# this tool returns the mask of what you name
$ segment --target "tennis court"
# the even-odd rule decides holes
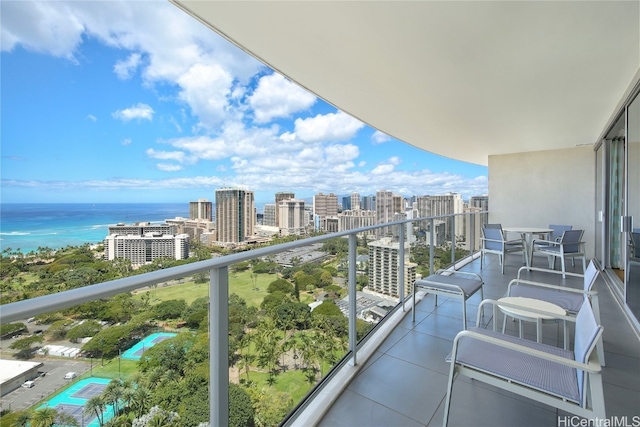
[[[178,334],[172,333],[155,333],[146,337],[130,348],[123,353],[122,352],[121,358],[125,359],[134,360],[139,360],[142,355],[146,350],[163,341],[173,337]]]
[[[79,381],[69,388],[55,396],[39,408],[48,407],[52,408],[59,412],[64,412],[74,417],[80,426],[89,427],[98,427],[99,423],[95,413],[84,413],[84,406],[87,400],[94,396],[101,394],[111,380],[100,378],[87,378]],[[113,410],[109,405],[103,414],[105,421],[113,417]]]

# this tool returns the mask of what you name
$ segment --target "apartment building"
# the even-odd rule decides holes
[[[287,199],[279,202],[278,207],[280,225],[279,226],[280,234],[284,236],[291,235],[302,235],[306,233],[305,212],[305,204],[304,200],[298,199]]]
[[[369,281],[368,286],[370,290],[386,295],[394,297],[399,297],[400,284],[399,271],[399,267],[400,245],[398,241],[391,238],[385,238],[368,243],[369,253]],[[404,296],[409,295],[412,289],[412,285],[416,279],[416,274],[417,264],[410,262],[409,247],[409,243],[405,241],[404,244]]]
[[[105,238],[104,242],[105,250],[105,257],[109,260],[113,260],[117,258],[122,258],[130,260],[133,265],[141,265],[152,262],[156,258],[166,257],[178,260],[188,258],[189,254],[189,236],[185,234],[172,235],[157,233],[147,233],[143,235],[125,235],[111,234]]]
[[[189,219],[203,219],[209,221],[213,221],[213,203],[206,199],[202,198],[195,201],[189,202]]]
[[[216,216],[216,232],[218,241],[222,243],[238,243],[245,242],[248,238],[253,236],[256,219],[254,193],[255,192],[237,188],[224,188],[215,190]]]

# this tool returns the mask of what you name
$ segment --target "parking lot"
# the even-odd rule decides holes
[[[68,380],[64,378],[66,373],[72,371],[77,372],[79,376],[90,369],[90,363],[82,361],[58,359],[52,360],[34,359],[45,364],[40,370],[46,372],[45,376],[37,378],[33,380],[35,384],[32,388],[25,388],[21,387],[2,397],[1,402],[2,409],[8,409],[15,411],[28,408],[49,395],[55,392],[68,383],[78,379]]]
[[[34,379],[34,386],[31,388],[26,388],[20,387],[4,396],[0,400],[0,409],[10,409],[13,411],[25,409],[35,404],[40,400],[61,388],[71,380],[64,380],[65,373],[72,371],[76,372],[80,375],[90,369],[91,364],[83,361],[78,361],[74,359],[52,358],[37,357],[29,361],[43,362],[44,366],[39,370],[46,372],[45,376]],[[0,358],[10,360],[14,360],[14,351],[8,348],[19,337],[4,340],[0,340]],[[44,331],[48,328],[48,325],[38,325],[24,321],[28,328],[28,332],[20,337],[24,337],[35,332]],[[81,346],[65,341],[50,343],[68,346],[79,347]]]

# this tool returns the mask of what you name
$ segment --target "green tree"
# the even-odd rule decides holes
[[[231,383],[229,385],[229,427],[254,427],[254,411],[251,399],[248,393],[238,385]]]
[[[66,338],[72,342],[77,342],[78,339],[88,337],[92,337],[102,330],[102,326],[98,322],[94,320],[88,320],[80,324],[75,326],[68,330],[66,334]]]
[[[30,427],[50,427],[54,425],[56,418],[57,414],[58,414],[56,410],[48,407],[44,407],[33,412],[30,423]]]
[[[277,292],[281,292],[284,294],[294,294],[294,288],[292,284],[287,280],[279,278],[268,285],[267,292],[270,293]]]
[[[154,307],[155,317],[161,320],[172,319],[180,318],[187,308],[186,300],[167,300],[169,301],[164,301]]]
[[[83,407],[83,412],[88,415],[95,414],[98,420],[99,425],[102,426],[103,424],[103,413],[105,409],[105,405],[103,399],[101,395],[96,395],[89,398],[86,402]]]
[[[34,336],[22,338],[18,339],[11,344],[9,348],[20,351],[27,350],[31,349],[32,345],[36,343],[42,343],[44,340],[41,335],[34,335]]]

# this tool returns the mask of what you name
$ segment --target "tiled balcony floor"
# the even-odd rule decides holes
[[[451,350],[453,337],[462,329],[462,307],[460,301],[438,297],[438,306],[434,306],[434,296],[428,294],[417,306],[415,324],[409,310],[399,324],[380,346],[317,425],[322,427],[345,426],[379,427],[412,426],[441,426],[449,365],[444,360]],[[599,293],[601,317],[604,328],[604,341],[606,365],[603,369],[603,378],[607,417],[627,416],[627,423],[640,422],[640,341],[627,321],[603,279],[600,275],[595,286]],[[558,419],[569,415],[553,408],[464,377],[459,377],[454,383],[449,426],[559,426]],[[520,259],[513,255],[508,257],[504,276],[500,272],[500,267],[496,256],[488,255],[482,272],[478,259],[461,270],[478,273],[484,278],[484,298],[497,299],[505,295],[508,282],[516,276]],[[543,342],[562,346],[562,328],[555,324],[544,324],[543,329]],[[478,293],[467,301],[468,323],[474,327],[480,297]],[[551,275],[531,271],[529,279],[559,284],[563,282],[561,275]],[[525,337],[535,340],[535,323],[525,323]],[[582,279],[567,277],[565,284],[581,288]],[[507,333],[517,335],[517,322],[508,321]],[[491,325],[492,319],[490,310],[485,310],[484,326]],[[535,257],[534,267],[545,267],[546,259]],[[569,271],[582,273],[581,266],[571,267],[569,262]]]

